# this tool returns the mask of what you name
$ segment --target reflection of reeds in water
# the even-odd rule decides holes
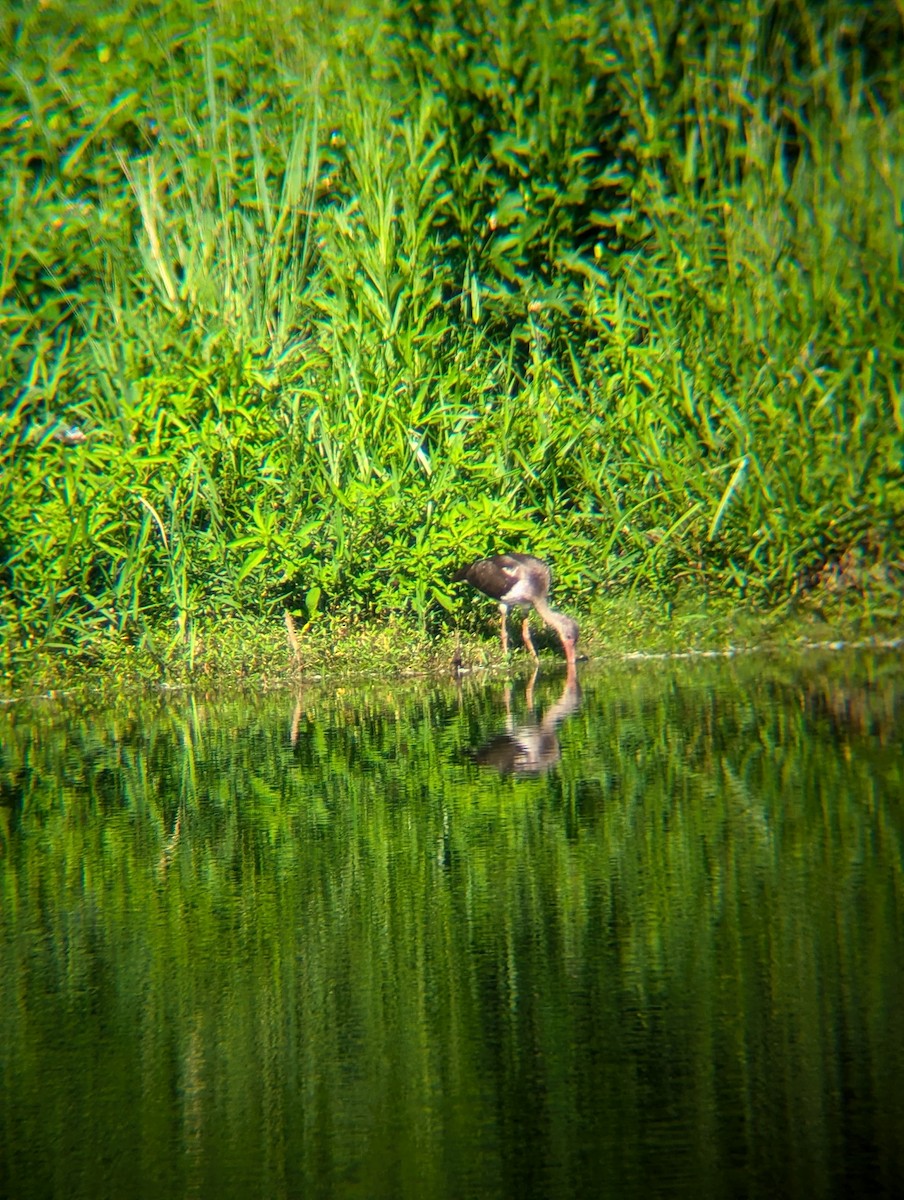
[[[858,1127],[869,1132],[871,1163],[886,1155],[899,1105],[900,1002],[904,981],[897,914],[904,910],[898,764],[857,721],[841,747],[816,698],[836,687],[893,714],[900,690],[876,662],[829,667],[809,691],[798,666],[764,661],[613,667],[575,679],[547,676],[500,692],[496,679],[422,689],[307,689],[301,697],[249,697],[103,713],[2,713],[3,770],[22,793],[18,826],[0,826],[0,983],[11,999],[0,1007],[0,1041],[15,1089],[0,1089],[0,1125],[18,1131],[20,1145],[2,1169],[39,1173],[49,1164],[89,1180],[98,1127],[105,1129],[104,1192],[127,1196],[137,1160],[161,1176],[156,1194],[227,1193],[245,1149],[266,1182],[254,1194],[338,1194],[361,1175],[363,1153],[411,1165],[411,1195],[442,1195],[451,1154],[459,1163],[454,1194],[478,1194],[489,1173],[508,1179],[514,1147],[568,1171],[569,1194],[594,1195],[598,1163],[581,1175],[605,1125],[622,1163],[647,1180],[655,1115],[670,1164],[680,1130],[683,1168],[696,1181],[728,1162],[734,1187],[749,1135],[733,1118],[754,1110],[759,1153],[838,1177],[834,1135],[848,1117],[837,1084],[840,1052]],[[503,719],[517,729],[532,725],[568,734],[557,768],[513,783],[469,765],[469,748]]]
[[[899,688],[891,681],[883,683],[852,683],[829,676],[817,678],[802,685],[803,702],[810,715],[828,719],[837,734],[844,737],[868,735],[875,736],[882,745],[890,745],[900,739],[904,712],[904,699]]]
[[[170,866],[180,841],[182,815],[180,811],[177,815],[171,834],[164,843],[158,864],[158,871],[161,876],[165,875]]]

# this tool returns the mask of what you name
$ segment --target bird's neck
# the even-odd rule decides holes
[[[550,608],[544,598],[537,598],[534,603],[534,607],[546,624],[556,630],[561,640],[570,671],[574,670],[576,637],[575,630],[571,628],[572,623],[569,617]]]
[[[546,624],[558,630],[561,623],[561,615],[551,608],[544,598],[537,596],[534,602],[534,606],[536,611]]]

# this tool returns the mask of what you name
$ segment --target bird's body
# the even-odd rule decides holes
[[[550,608],[547,599],[551,581],[550,568],[545,562],[531,555],[519,553],[510,553],[479,560],[457,572],[454,581],[466,581],[479,590],[499,603],[502,616],[501,636],[503,653],[507,653],[508,639],[506,622],[509,609],[515,607],[527,610],[533,607],[543,621],[558,633],[569,665],[574,666],[579,630],[574,620]],[[522,624],[522,637],[526,647],[534,660],[538,659],[530,634],[526,610]]]

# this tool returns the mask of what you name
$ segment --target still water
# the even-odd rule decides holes
[[[904,663],[896,653],[579,666],[576,681],[551,664],[540,675],[378,688],[313,687],[297,696],[198,696],[100,712],[10,705],[0,716],[0,1192],[11,1200],[144,1197],[798,1197],[900,1196],[904,1170]]]

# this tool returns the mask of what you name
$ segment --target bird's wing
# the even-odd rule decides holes
[[[471,565],[468,569],[465,576],[468,582],[491,597],[501,598],[516,584],[520,576],[517,562],[507,556],[498,556],[493,559],[481,560]]]

